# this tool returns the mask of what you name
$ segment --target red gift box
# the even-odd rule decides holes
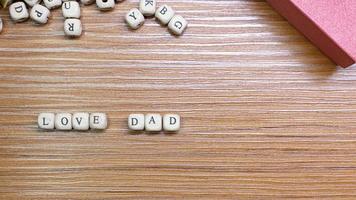
[[[347,67],[353,65],[356,59],[356,0],[267,0],[267,2],[283,16],[295,27],[301,32],[321,50],[325,54],[331,58],[335,63],[343,67]]]

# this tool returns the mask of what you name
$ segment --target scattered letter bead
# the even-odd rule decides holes
[[[90,5],[94,3],[96,1],[94,0],[81,0],[81,3],[84,5]]]
[[[15,22],[21,22],[27,20],[29,18],[29,14],[25,4],[24,2],[18,2],[11,4],[9,8],[9,11],[11,19]]]
[[[37,4],[40,3],[40,0],[24,0],[28,6],[32,7]]]
[[[144,17],[140,11],[138,9],[134,8],[135,9],[131,9],[127,14],[125,18],[127,24],[133,29],[137,29],[141,26],[143,25],[144,21]]]
[[[33,6],[30,12],[30,15],[31,19],[40,24],[44,24],[47,23],[50,13],[49,9],[44,6],[40,5],[41,4],[37,4]]]
[[[57,113],[55,117],[55,128],[59,130],[72,130],[72,114],[68,113]]]
[[[160,114],[147,114],[145,117],[145,130],[148,131],[154,132],[158,132],[162,130],[162,118]]]
[[[43,0],[43,1],[45,5],[48,9],[52,9],[60,7],[62,4],[62,0]]]
[[[180,128],[180,116],[175,114],[165,114],[163,118],[163,127],[164,131],[174,132],[179,130]]]
[[[166,5],[162,5],[157,11],[156,10],[155,17],[162,23],[160,24],[167,25],[169,22],[173,17],[175,13],[175,12],[170,6]]]
[[[145,129],[145,116],[142,114],[131,114],[130,116],[129,114],[128,121],[128,126],[130,130],[139,131],[141,131]]]
[[[182,34],[186,28],[188,23],[187,22],[183,17],[179,15],[175,15],[171,20],[169,23],[168,27],[171,32],[176,35],[182,35]]]
[[[1,18],[0,19],[0,34],[2,32],[3,26],[3,22]]]
[[[82,25],[80,20],[78,19],[66,19],[64,23],[64,31],[67,36],[74,37],[79,37],[82,33]]]
[[[62,13],[64,18],[80,18],[80,14],[81,14],[80,10],[80,6],[78,2],[76,1],[67,1],[62,4]]]
[[[99,130],[103,130],[107,128],[107,123],[108,125],[107,118],[107,117],[105,113],[91,113],[90,116],[90,128],[96,130],[94,129]]]
[[[55,114],[53,113],[40,113],[38,117],[38,127],[42,129],[49,130],[51,130],[55,128]]]
[[[89,113],[74,113],[72,119],[72,125],[74,130],[85,131],[85,130],[89,130]]]
[[[115,1],[113,0],[96,0],[96,3],[99,10],[104,10],[102,11],[108,10],[112,10],[115,6]]]
[[[140,0],[139,9],[141,13],[145,16],[153,16],[155,14],[156,10],[156,0]]]

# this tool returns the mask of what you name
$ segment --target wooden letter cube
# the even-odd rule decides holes
[[[78,19],[66,19],[64,23],[64,31],[67,36],[72,37],[79,37],[82,33],[82,25],[80,20]]]
[[[9,11],[11,19],[15,22],[22,22],[28,19],[29,17],[29,13],[24,2],[17,2],[12,4],[11,4],[9,8]]]
[[[38,117],[38,127],[41,129],[49,130],[53,130],[55,127],[55,114],[53,113],[40,113]]]
[[[64,18],[80,18],[81,11],[80,10],[80,6],[78,2],[76,1],[67,1],[62,4],[62,13]]]
[[[171,32],[176,35],[182,35],[187,26],[188,23],[187,22],[183,17],[179,15],[175,15],[170,21],[168,25],[168,27]]]
[[[72,114],[68,113],[57,113],[55,117],[55,128],[58,130],[72,130]]]
[[[107,115],[104,113],[91,113],[90,116],[90,128],[96,130],[102,130],[106,129],[108,124]]]
[[[41,4],[37,4],[33,6],[30,12],[30,16],[32,20],[34,20],[36,23],[43,24],[47,23],[48,19],[50,15],[50,13],[49,9],[44,6],[40,5]]]
[[[84,131],[89,130],[89,113],[74,113],[72,119],[72,125],[74,130]]]
[[[81,3],[84,5],[90,5],[94,3],[96,1],[94,0],[81,0]]]
[[[47,8],[51,10],[52,9],[60,7],[62,4],[62,0],[43,0],[44,4]]]
[[[99,10],[104,10],[102,11],[111,10],[115,7],[115,1],[113,0],[96,0],[96,4]]]
[[[163,127],[164,131],[175,132],[175,131],[179,131],[180,127],[180,116],[175,114],[165,114],[163,118]]]
[[[156,0],[140,0],[139,9],[141,13],[145,16],[153,16],[155,14],[156,10]]]
[[[145,129],[145,116],[142,114],[131,114],[130,116],[129,114],[128,121],[128,126],[130,130],[139,131],[141,131]]]
[[[140,11],[136,8],[135,8],[133,9],[132,9],[126,14],[125,19],[126,23],[128,24],[130,28],[135,29],[137,29],[144,24],[144,17]]]
[[[151,132],[158,132],[162,130],[162,118],[160,114],[147,114],[145,117],[145,130]]]
[[[155,16],[160,22],[161,24],[166,25],[168,24],[173,17],[175,13],[175,12],[170,6],[166,5],[163,5],[156,11]]]
[[[24,0],[24,1],[28,6],[33,7],[35,5],[40,3],[40,0]]]

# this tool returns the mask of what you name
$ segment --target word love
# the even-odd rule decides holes
[[[40,129],[51,130],[57,129],[58,130],[68,131],[73,129],[80,131],[86,131],[90,129],[97,130],[102,130],[106,129],[108,124],[107,115],[104,113],[93,113],[79,112],[74,114],[68,113],[56,113],[58,114],[50,113],[40,113],[38,117],[38,126]]]
[[[173,132],[179,131],[180,127],[181,119],[180,121],[180,116],[176,114],[167,114],[162,117],[160,114],[130,114],[128,118],[128,126],[130,130],[135,131],[141,131],[145,130],[151,132],[158,132],[164,130],[164,131]]]

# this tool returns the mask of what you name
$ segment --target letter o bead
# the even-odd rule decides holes
[[[175,15],[171,20],[168,25],[168,27],[171,32],[176,35],[182,35],[185,30],[186,29],[188,24],[186,20],[181,16],[179,15]]]
[[[57,113],[55,117],[55,128],[58,130],[72,130],[72,114],[68,113]]]
[[[44,6],[40,5],[41,4],[37,4],[33,6],[30,12],[30,16],[32,20],[39,24],[43,24],[47,23],[48,19],[50,15],[50,13],[49,9]]]
[[[133,29],[137,29],[143,25],[145,20],[144,17],[140,11],[136,8],[133,8],[135,9],[131,9],[127,14],[126,13],[125,20],[129,27]]]
[[[130,130],[137,131],[143,131],[145,128],[145,118],[144,114],[130,114],[128,118],[128,126]]]

